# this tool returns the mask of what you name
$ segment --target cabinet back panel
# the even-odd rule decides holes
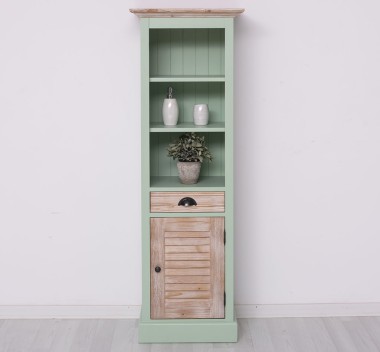
[[[183,75],[195,75],[199,76],[210,75],[224,75],[224,64],[225,40],[224,29],[150,29],[150,76]]]
[[[175,165],[178,163],[167,156],[167,146],[178,137],[181,133],[151,133],[150,138],[150,176],[177,176],[178,174],[177,166]],[[202,176],[225,176],[225,166],[224,133],[199,133],[199,135],[205,135],[206,144],[213,156],[213,162],[205,162],[202,164],[201,173]]]
[[[174,96],[177,100],[179,111],[179,118],[178,123],[189,122],[193,122],[193,109],[195,104],[208,104],[209,110],[209,122],[225,122],[225,104],[224,93],[225,87],[224,82],[200,82],[196,83],[192,82],[156,83],[150,83],[150,122],[162,123],[162,108],[163,102],[166,96],[169,85],[173,88]]]

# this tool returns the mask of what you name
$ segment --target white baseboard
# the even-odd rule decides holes
[[[380,316],[380,303],[361,303],[339,304],[289,304],[267,305],[236,305],[236,316],[239,318],[260,318],[283,317],[320,317],[343,316]],[[128,306],[124,305],[112,306],[66,306],[62,305],[56,306],[0,306],[0,319],[70,319],[138,319],[140,315],[140,306]]]
[[[38,306],[33,305],[19,306],[0,306],[0,319],[44,319],[46,318],[69,319],[139,319],[141,307],[140,306],[112,305],[107,306],[97,305],[90,306],[68,305],[60,305],[54,306],[50,305]]]
[[[321,317],[344,316],[380,316],[380,303],[350,303],[346,304],[338,303],[334,303],[330,304],[285,304],[263,305],[237,305],[235,306],[237,318],[261,318],[284,317]]]

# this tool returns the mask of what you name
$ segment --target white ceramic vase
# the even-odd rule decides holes
[[[162,112],[164,125],[168,126],[172,126],[177,125],[178,121],[179,111],[177,100],[174,98],[165,98],[163,103]]]
[[[208,124],[209,116],[209,112],[208,105],[206,104],[196,104],[195,106],[194,104],[193,116],[194,120],[194,124],[199,126],[203,126]]]

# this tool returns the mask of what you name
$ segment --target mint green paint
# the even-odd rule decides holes
[[[209,123],[225,121],[225,82],[180,82],[172,81],[167,83],[157,82],[150,84],[150,122],[155,123],[163,123],[162,112],[162,106],[163,100],[166,96],[167,90],[170,85],[173,88],[174,96],[177,100],[179,108],[179,118],[178,123],[193,123],[193,108],[195,104],[207,103],[209,107]]]
[[[192,75],[194,76],[155,76],[150,78],[150,82],[224,82],[226,77],[222,76],[198,76]]]
[[[139,329],[139,341],[143,343],[163,342],[232,342],[237,340],[237,326],[234,314],[233,273],[233,240],[234,236],[233,215],[233,18],[141,18],[141,86],[142,192],[142,308]],[[225,282],[226,298],[225,319],[182,319],[150,320],[150,217],[177,217],[179,216],[224,216],[227,239],[225,249]],[[195,185],[182,185],[177,177],[176,163],[166,156],[166,146],[176,136],[186,131],[195,131],[206,136],[209,147],[214,155],[214,161],[209,164],[204,162],[199,183]],[[182,191],[225,191],[225,213],[180,213],[150,213],[150,191]],[[163,126],[161,113],[162,103],[169,85],[173,86],[180,110],[179,125],[174,127]],[[192,124],[193,105],[197,103],[208,103],[210,110],[210,122],[208,126],[197,127]]]
[[[195,191],[199,188],[203,191],[225,191],[225,176],[201,176],[197,184],[193,185],[185,185],[181,184],[179,180],[177,175],[175,176],[151,176],[151,191]]]
[[[150,29],[150,71],[151,81],[173,81],[173,79],[184,81],[198,81],[197,76],[202,77],[202,81],[224,81],[224,29]]]
[[[176,320],[168,322],[164,321],[153,321],[149,323],[140,322],[139,331],[139,343],[161,343],[174,342],[178,343],[193,342],[237,342],[237,326],[236,322],[230,322],[224,321],[220,323],[214,321],[208,321],[204,322],[202,318],[201,321],[187,321],[185,322]]]
[[[177,165],[177,160],[167,157],[167,146],[178,137],[182,133],[150,133],[150,176],[178,176]],[[213,155],[213,159],[212,162],[207,162],[202,163],[201,176],[225,176],[225,156],[224,143],[225,133],[214,133],[199,133],[200,135],[205,136],[206,143],[210,151]]]
[[[181,122],[175,126],[166,126],[161,122],[150,122],[150,132],[158,132],[162,133],[175,132],[196,132],[200,133],[217,132],[225,132],[225,125],[224,121],[222,122],[209,122],[209,124],[205,126],[196,126],[191,122]]]

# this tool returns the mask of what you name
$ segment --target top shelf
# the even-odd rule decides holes
[[[225,76],[198,76],[192,75],[194,76],[156,76],[150,77],[149,81],[152,82],[225,82]]]
[[[155,9],[130,9],[130,12],[141,18],[156,18],[179,17],[186,17],[184,18],[193,17],[221,17],[228,18],[235,17],[241,14],[245,10],[241,8],[213,9],[187,8],[157,8]]]

